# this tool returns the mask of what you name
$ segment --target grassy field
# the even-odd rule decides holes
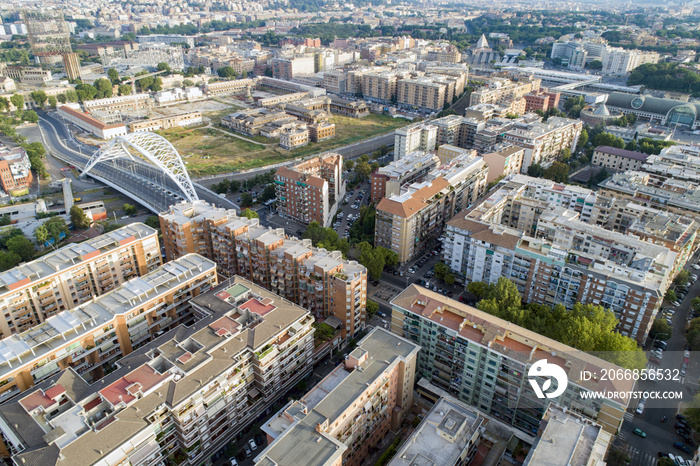
[[[373,115],[360,119],[338,116],[333,117],[332,122],[336,123],[336,137],[317,143],[312,143],[292,151],[285,151],[276,146],[266,146],[248,142],[212,129],[199,129],[191,131],[176,129],[159,132],[173,144],[186,162],[188,171],[193,177],[215,174],[258,167],[281,162],[287,160],[330,150],[381,134],[390,132],[409,123],[403,119],[396,119],[383,115]],[[261,141],[267,138],[254,138]],[[221,112],[219,118],[227,113]]]
[[[208,112],[204,112],[202,115],[211,119],[213,125],[218,125],[221,118],[237,111],[243,107],[231,106],[223,110]]]

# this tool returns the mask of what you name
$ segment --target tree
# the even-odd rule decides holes
[[[22,261],[28,261],[33,258],[35,253],[35,249],[33,243],[28,239],[22,235],[18,235],[9,239],[6,244],[7,249],[12,253],[16,254],[20,257]]]
[[[229,190],[229,181],[225,179],[218,183],[213,185],[212,188],[217,194],[224,194],[228,192]]]
[[[49,96],[48,99],[48,103],[51,108],[56,108],[57,104],[57,98],[53,96]]]
[[[559,161],[555,161],[548,167],[543,171],[543,176],[548,179],[558,182],[562,183],[567,181],[570,168],[569,169],[569,165]]]
[[[247,219],[258,218],[259,218],[259,213],[249,208],[247,208],[240,214],[243,216],[247,218]]]
[[[122,84],[118,86],[118,91],[119,95],[125,96],[127,95],[131,95],[132,91],[132,87],[130,85],[126,84]]]
[[[163,90],[162,89],[162,80],[160,77],[156,77],[154,80],[153,84],[150,87],[151,90],[155,92]]]
[[[78,100],[78,96],[76,91],[72,89],[65,91],[65,97],[67,102],[77,102]]]
[[[697,312],[700,312],[700,297],[696,297],[691,300],[691,305],[693,309]]]
[[[194,84],[194,82],[192,80],[188,79],[184,79],[182,83],[183,86],[188,87],[195,85]]]
[[[674,281],[675,284],[681,286],[686,286],[689,284],[690,280],[690,273],[686,270],[684,269],[679,272],[675,278]]]
[[[347,160],[345,163],[345,169],[348,171],[352,171],[355,165],[355,162],[352,160]]]
[[[664,341],[668,340],[671,336],[672,332],[672,328],[665,319],[658,319],[653,322],[649,335],[650,338]]]
[[[84,230],[89,228],[92,221],[88,218],[83,209],[76,205],[73,205],[69,210],[71,222],[76,229],[80,230]]]
[[[541,177],[544,171],[541,165],[536,163],[529,166],[527,172],[528,176],[537,177]]]
[[[449,273],[445,274],[444,279],[445,284],[449,286],[453,285],[455,282],[455,277],[452,273],[448,272]]]
[[[700,318],[692,319],[688,325],[686,337],[688,342],[693,350],[700,350]]]
[[[449,268],[447,266],[444,262],[439,262],[435,264],[434,269],[435,276],[440,279],[443,279],[448,272],[449,272]]]
[[[118,84],[120,81],[119,75],[118,71],[114,68],[112,68],[108,70],[108,77],[112,83],[113,84]]]
[[[379,309],[379,304],[374,301],[367,299],[366,304],[366,311],[370,318],[378,313]]]
[[[603,65],[602,61],[598,60],[594,60],[587,64],[587,66],[588,68],[594,70],[601,70],[603,66]]]
[[[266,201],[274,199],[276,196],[276,190],[274,185],[267,185],[264,189],[261,198],[262,201]]]
[[[148,226],[155,229],[160,229],[160,221],[158,216],[154,215],[149,215],[146,219],[144,223]]]
[[[609,466],[626,466],[630,463],[630,458],[628,454],[624,451],[615,447],[610,453],[608,457],[607,464]]]
[[[589,137],[588,133],[586,129],[583,129],[580,134],[577,145],[579,148],[583,149],[586,145],[588,143]]]
[[[225,66],[218,69],[217,68],[217,73],[219,77],[226,78],[233,78],[235,79],[237,75],[236,71],[230,66]]]
[[[657,466],[676,466],[677,463],[676,463],[669,458],[667,457],[662,457],[656,462]]]
[[[122,210],[124,211],[125,215],[129,215],[130,216],[135,215],[139,212],[136,206],[131,204],[126,203],[122,205]]]
[[[229,184],[229,190],[231,193],[235,193],[238,192],[241,186],[241,182],[237,180],[231,180]]]
[[[467,291],[475,296],[479,300],[485,296],[488,291],[488,286],[486,283],[478,281],[479,282],[470,282],[467,286]]]
[[[666,301],[673,302],[677,301],[678,299],[677,295],[674,290],[669,289],[666,293],[665,297]]]
[[[355,172],[358,178],[363,181],[368,179],[372,171],[371,167],[366,161],[362,160],[355,164]]]
[[[30,123],[38,123],[39,119],[39,118],[36,112],[32,110],[27,110],[29,111],[25,111],[22,115],[22,119]]]
[[[38,243],[41,245],[45,244],[50,238],[51,236],[46,226],[44,225],[39,225],[35,230],[34,235]]]
[[[48,98],[44,90],[38,90],[36,91],[31,91],[30,96],[36,103],[40,108],[43,108]]]
[[[48,231],[50,236],[57,242],[61,239],[61,235],[68,235],[68,227],[65,222],[63,218],[57,216],[51,218],[47,220],[44,224]]]
[[[22,260],[20,256],[15,253],[11,252],[0,251],[0,271],[4,271],[12,268],[19,264]]]
[[[95,98],[107,98],[112,97],[113,87],[112,82],[105,78],[99,78],[94,83],[94,87],[96,90]]]
[[[14,93],[10,98],[10,101],[15,108],[16,108],[16,112],[17,116],[21,115],[22,111],[24,108],[24,98],[22,95]]]
[[[686,409],[683,413],[689,425],[695,430],[700,430],[700,393],[694,395],[694,397]]]
[[[253,198],[251,194],[247,193],[243,193],[241,196],[241,200],[240,207],[245,208],[251,207],[253,204]]]
[[[161,62],[156,65],[157,71],[166,71],[166,74],[170,74],[171,72],[171,68],[169,64],[165,62]]]
[[[621,138],[613,135],[609,133],[604,132],[595,136],[593,141],[595,147],[604,146],[608,146],[616,148],[624,148],[625,146],[624,140]]]

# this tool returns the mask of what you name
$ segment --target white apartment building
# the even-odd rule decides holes
[[[410,153],[417,150],[426,151],[431,151],[435,150],[437,138],[438,126],[430,124],[420,123],[401,128],[395,131],[394,157],[394,161],[398,161]]]

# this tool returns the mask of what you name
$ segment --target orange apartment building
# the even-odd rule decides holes
[[[4,319],[0,319],[0,337],[7,337],[15,333],[21,333],[63,311],[71,309],[111,290],[130,279],[146,274],[162,265],[157,231],[141,223],[135,223],[80,243],[71,244],[45,255],[39,259],[23,264],[0,274],[0,309],[4,309]]]
[[[237,216],[233,210],[226,210],[212,206],[203,201],[192,203],[184,202],[170,207],[170,211],[159,214],[167,258],[179,257],[192,252],[199,252],[215,261],[219,268],[219,273],[225,276],[239,275],[309,310],[320,320],[333,317],[339,320],[329,320],[341,328],[342,338],[355,335],[364,328],[366,317],[367,269],[354,261],[344,260],[340,251],[330,251],[313,247],[311,241],[287,237],[282,229],[271,229],[260,226],[258,219],[249,219]]]
[[[418,354],[421,347],[411,341],[390,333],[381,328],[376,328],[358,343],[356,347],[342,363],[299,400],[291,401],[261,427],[268,437],[268,447],[254,459],[256,465],[267,465],[278,464],[317,466],[359,466],[365,461],[373,450],[379,446],[389,430],[396,431],[409,412],[413,403],[413,390]]]
[[[0,189],[9,194],[25,192],[30,186],[33,180],[30,161],[24,149],[20,147],[11,149],[0,142]]]
[[[282,167],[277,170],[274,181],[276,188],[278,211],[279,215],[308,225],[315,221],[325,227],[329,227],[333,217],[337,211],[339,201],[345,195],[345,184],[343,178],[343,158],[341,154],[328,153],[291,167]]]
[[[135,277],[113,290],[73,309],[60,312],[36,326],[21,333],[0,340],[0,400],[4,400],[35,385],[56,373],[69,367],[88,381],[94,381],[115,369],[115,362],[169,329],[194,320],[189,301],[217,284],[216,263],[196,254],[189,254],[166,264],[141,277]]]

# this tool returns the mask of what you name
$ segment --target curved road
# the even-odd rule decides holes
[[[170,205],[180,202],[183,198],[174,182],[156,167],[139,160],[135,162],[127,159],[122,159],[98,163],[88,175],[104,183],[109,185],[143,205],[155,213],[159,213],[168,209]],[[39,125],[41,129],[43,141],[53,156],[71,165],[82,168],[86,165],[95,150],[95,148],[74,139],[70,131],[63,122],[53,114],[48,112],[41,112]],[[235,208],[234,204],[230,201],[221,197],[204,187],[194,183],[195,189],[199,198],[215,205],[227,208]]]

